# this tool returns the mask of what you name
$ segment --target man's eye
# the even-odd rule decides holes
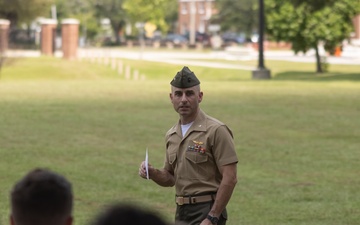
[[[186,92],[186,96],[190,96],[194,95],[194,92]]]

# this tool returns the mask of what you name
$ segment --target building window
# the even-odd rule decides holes
[[[182,3],[181,6],[181,14],[188,14],[188,8],[186,3]]]

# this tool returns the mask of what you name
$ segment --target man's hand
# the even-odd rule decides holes
[[[200,225],[213,225],[209,219],[204,219],[201,223]]]
[[[147,179],[146,168],[145,161],[144,161],[140,164],[139,171],[139,176],[145,179]],[[150,177],[150,170],[154,169],[153,168],[149,163],[148,165],[149,179]]]
[[[174,176],[168,171],[164,169],[157,169],[150,164],[148,164],[149,179],[153,180],[156,183],[161,186],[166,187],[170,187],[174,186],[175,182]],[[140,165],[139,170],[139,176],[145,179],[147,179],[145,162],[144,160]]]

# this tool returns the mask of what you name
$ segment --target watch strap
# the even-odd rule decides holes
[[[212,216],[209,214],[207,215],[207,219],[211,221],[212,224],[217,224],[219,220],[219,218]]]

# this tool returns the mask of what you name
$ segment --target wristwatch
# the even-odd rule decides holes
[[[207,219],[211,221],[212,224],[217,224],[219,220],[219,218],[212,216],[208,214],[207,217]]]

